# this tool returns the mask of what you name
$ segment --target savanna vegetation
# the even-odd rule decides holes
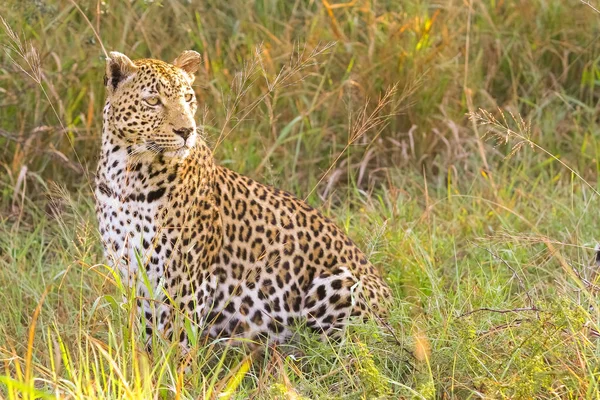
[[[600,42],[600,3],[556,0],[353,0],[341,3],[330,0],[126,0],[4,0],[0,6],[0,284],[0,398],[264,399],[479,398],[598,398],[600,394],[599,298],[600,280],[594,254],[600,223]],[[118,50],[133,58],[148,57],[172,60],[184,49],[197,50],[204,58],[195,86],[201,109],[197,116],[220,164],[297,194],[338,222],[383,271],[396,296],[387,327],[363,323],[352,328],[342,343],[321,343],[307,332],[293,348],[268,348],[262,357],[197,337],[184,372],[176,345],[161,341],[149,355],[139,338],[134,299],[104,262],[93,209],[93,174],[99,149],[105,51]]]

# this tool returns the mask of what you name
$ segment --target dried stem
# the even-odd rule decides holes
[[[502,121],[500,121],[488,111],[480,108],[478,112],[472,112],[468,114],[471,121],[479,125],[488,127],[488,132],[505,144],[508,144],[510,140],[518,141],[513,146],[506,158],[513,157],[523,146],[527,145],[533,149],[538,149],[559,163],[579,179],[597,195],[600,196],[600,193],[576,171],[560,159],[536,143],[531,138],[531,124],[523,119],[520,115],[517,117],[509,110],[509,114],[517,126],[517,130],[511,129],[505,114],[500,108],[499,111]]]

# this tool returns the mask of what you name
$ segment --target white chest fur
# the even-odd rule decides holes
[[[106,257],[112,267],[118,268],[129,287],[140,278],[140,270],[144,273],[155,288],[164,272],[164,262],[155,253],[157,244],[160,240],[160,211],[165,206],[158,202],[147,202],[145,192],[142,183],[139,179],[134,179],[135,171],[127,165],[125,149],[113,152],[104,152],[98,171],[97,186],[95,193],[97,215]]]
[[[158,220],[159,206],[138,201],[124,200],[114,195],[107,194],[97,189],[96,194],[98,204],[98,219],[105,250],[105,255],[113,267],[118,267],[123,276],[131,280],[139,271],[142,266],[151,280],[163,273],[160,263],[150,261],[159,261],[152,259],[158,237],[159,229],[156,224]]]

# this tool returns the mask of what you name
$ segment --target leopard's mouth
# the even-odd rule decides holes
[[[154,141],[150,141],[146,143],[146,147],[149,151],[158,155],[163,155],[167,157],[187,157],[192,147],[187,144],[182,145],[178,147],[172,146],[165,146],[158,143]]]
[[[154,140],[145,141],[146,147],[149,151],[154,153],[158,155],[163,155],[166,157],[179,157],[183,158],[187,157],[196,143],[196,137],[194,136],[188,138],[183,144],[170,142],[164,143],[160,143]]]

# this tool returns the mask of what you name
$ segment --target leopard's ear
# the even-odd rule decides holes
[[[185,71],[192,81],[195,79],[194,73],[198,71],[201,61],[201,57],[199,53],[195,51],[191,50],[186,50],[173,61],[173,65]]]
[[[105,86],[109,87],[115,90],[121,82],[134,74],[139,68],[124,54],[117,52],[110,52],[107,60],[104,81]]]

